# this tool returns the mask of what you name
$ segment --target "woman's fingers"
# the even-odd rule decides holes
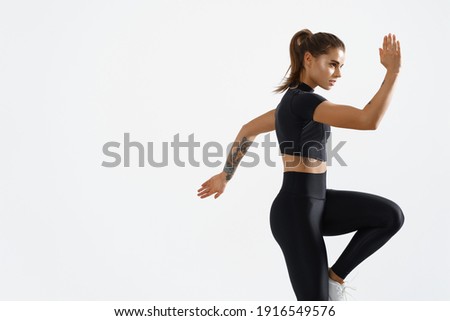
[[[202,199],[210,196],[215,193],[213,192],[208,191],[204,193],[200,195],[199,195]]]
[[[388,51],[390,49],[391,45],[391,43],[390,34],[386,36],[386,51]]]
[[[197,194],[198,196],[203,197],[205,195],[210,193],[210,191],[208,190],[204,190],[206,191],[203,191]]]
[[[379,48],[380,60],[381,64],[387,69],[395,72],[399,72],[400,62],[400,43],[397,39],[395,34],[390,33],[385,35],[383,39],[383,43],[382,48]]]
[[[383,45],[383,49],[386,51],[388,48],[390,44],[390,33],[389,35],[385,35]]]
[[[389,33],[389,34],[384,36],[383,41],[382,50],[379,52],[383,54],[392,53],[400,53],[400,43],[397,39],[395,34],[393,34]]]
[[[383,43],[383,49],[386,50],[390,48],[391,48],[395,47],[396,43],[396,38],[395,34],[393,34],[389,33],[389,34],[384,36]]]
[[[216,192],[216,190],[210,186],[209,182],[207,181],[205,185],[199,189],[198,188],[198,192],[197,196],[203,198],[207,197]]]
[[[202,199],[209,196],[210,195],[204,194],[198,196]]]
[[[199,189],[199,193],[196,195],[199,196],[201,198],[203,198],[211,196],[212,194],[216,194],[215,197],[216,198],[220,196],[223,192],[216,188],[208,187],[201,189],[201,192]]]
[[[203,183],[199,189],[197,191],[197,195],[201,198],[209,197],[210,196],[214,194],[215,194],[215,198],[219,197],[223,192],[225,187],[226,182],[224,180],[223,176],[220,174],[212,177]]]
[[[209,187],[207,186],[202,186],[201,188],[196,191],[201,192],[201,191],[206,189]]]
[[[206,190],[210,190],[212,188],[210,186],[206,186],[201,188],[197,191],[200,192],[202,192]]]
[[[201,188],[197,191],[200,191],[200,189],[205,188],[209,186],[211,182],[211,179],[208,179],[208,180],[201,184]]]

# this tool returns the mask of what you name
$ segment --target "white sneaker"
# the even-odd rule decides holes
[[[329,301],[348,301],[347,296],[347,294],[351,296],[350,294],[345,291],[348,288],[355,290],[357,289],[344,284],[340,284],[340,283],[329,278]]]

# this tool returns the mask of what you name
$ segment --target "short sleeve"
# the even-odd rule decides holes
[[[291,112],[295,115],[303,119],[308,120],[313,120],[313,114],[317,106],[324,101],[328,100],[327,99],[315,93],[303,92],[304,93],[299,93],[294,96],[291,103]]]

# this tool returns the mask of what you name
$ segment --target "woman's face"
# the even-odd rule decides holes
[[[317,85],[326,90],[331,89],[338,78],[341,77],[341,69],[344,63],[345,57],[345,53],[342,49],[338,48],[330,48],[328,54],[319,55],[321,56],[315,58],[308,53],[309,56],[305,56],[306,61],[305,62],[308,77],[311,83]]]

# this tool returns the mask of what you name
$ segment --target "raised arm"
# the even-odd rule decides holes
[[[400,41],[396,41],[395,35],[384,36],[383,49],[379,48],[381,62],[387,69],[384,80],[379,90],[369,102],[362,110],[351,106],[335,104],[329,101],[325,101],[319,104],[315,110],[312,118],[317,122],[326,123],[332,126],[337,127],[365,130],[375,130],[379,125],[390,103],[393,94],[393,90],[399,74],[401,65]]]
[[[209,196],[215,194],[214,198],[219,197],[223,192],[227,183],[233,176],[241,160],[254,140],[259,134],[275,130],[275,108],[259,116],[243,125],[237,135],[226,159],[226,162],[222,172],[212,177],[203,183],[197,194],[201,199]]]

